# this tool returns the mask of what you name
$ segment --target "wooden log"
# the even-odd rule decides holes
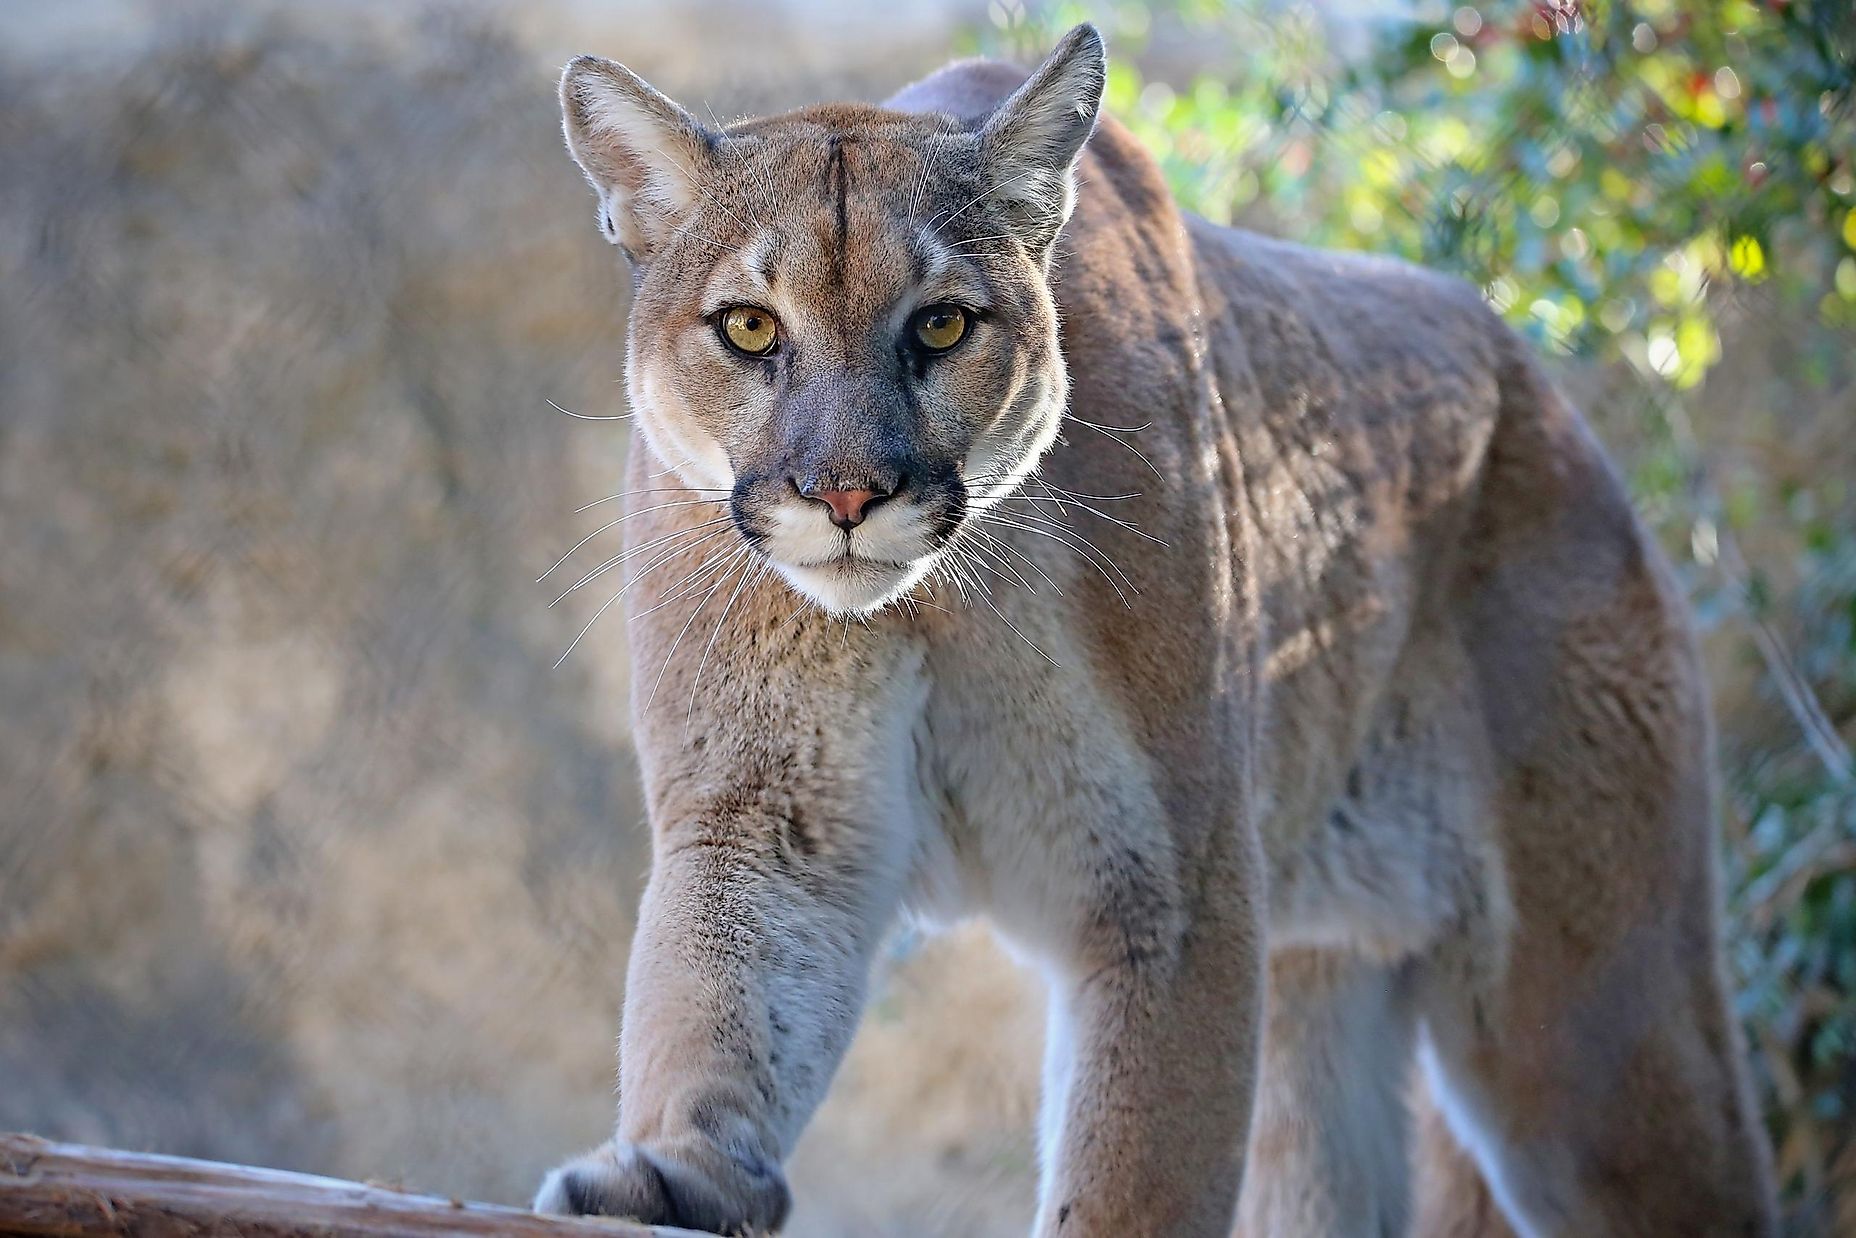
[[[335,1236],[428,1238],[440,1234],[508,1235],[512,1238],[694,1238],[694,1232],[605,1219],[544,1217],[519,1209],[410,1193],[391,1187],[270,1169],[53,1142],[25,1134],[0,1134],[0,1235],[130,1235],[160,1238],[219,1236],[246,1238],[301,1238]]]

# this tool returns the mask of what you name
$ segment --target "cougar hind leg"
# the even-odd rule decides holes
[[[1508,1231],[1490,1215],[1488,1196],[1523,1238],[1539,1235],[1763,1235],[1773,1233],[1769,1172],[1711,947],[1709,918],[1693,907],[1680,909],[1668,923],[1649,922],[1587,955],[1571,925],[1531,921],[1524,902],[1515,968],[1497,1001],[1481,1017],[1446,988],[1423,993],[1419,1058],[1429,1098],[1441,1113],[1421,1142],[1418,1234],[1500,1235]]]
[[[1399,1238],[1406,1233],[1409,1192],[1405,1082],[1412,1047],[1413,1023],[1405,979],[1397,969],[1345,952],[1291,948],[1272,957],[1261,1070],[1237,1234],[1245,1238],[1328,1235]]]
[[[1507,964],[1492,993],[1465,988],[1447,968],[1429,968],[1419,984],[1420,1060],[1436,1108],[1519,1235],[1766,1235],[1774,1231],[1770,1168],[1721,974],[1709,728],[1701,675],[1673,581],[1626,514],[1586,525],[1579,545],[1556,545],[1535,528],[1529,576],[1484,573],[1467,599],[1465,628],[1474,638],[1497,775],[1492,818],[1513,909]],[[1449,1196],[1467,1211],[1484,1208],[1458,1166],[1419,1189],[1427,1217]],[[1467,1213],[1435,1220],[1438,1233],[1476,1232]],[[1579,570],[1555,587],[1551,571],[1576,560]],[[1597,487],[1583,510],[1590,514],[1611,500]]]

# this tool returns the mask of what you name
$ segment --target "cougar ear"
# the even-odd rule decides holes
[[[1024,243],[1035,253],[1046,253],[1073,209],[1075,192],[1073,168],[1080,151],[1095,126],[1106,81],[1106,54],[1100,33],[1087,22],[1072,29],[1028,79],[988,118],[980,132],[981,151],[992,197],[1004,205]]]
[[[698,179],[712,161],[715,138],[681,107],[622,65],[594,56],[580,56],[566,66],[559,87],[567,146],[599,196],[599,227],[608,240],[623,247],[633,261],[644,261],[692,210],[699,192]]]

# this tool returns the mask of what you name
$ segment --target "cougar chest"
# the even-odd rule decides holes
[[[1090,680],[1079,657],[1052,665],[1003,647],[934,650],[927,659],[928,693],[915,733],[916,769],[925,819],[910,891],[911,908],[928,919],[942,922],[984,912],[1014,945],[1037,957],[1068,954],[1084,925],[1113,915],[1130,871],[1171,879],[1173,848],[1146,761],[1110,699]]]

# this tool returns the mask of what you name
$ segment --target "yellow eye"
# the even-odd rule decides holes
[[[776,321],[769,311],[751,306],[736,306],[724,311],[721,320],[722,333],[729,344],[741,353],[751,356],[764,356],[771,352],[777,340],[778,330]]]
[[[911,319],[911,330],[917,342],[926,350],[937,353],[949,350],[963,339],[968,327],[969,314],[964,308],[950,304],[931,305],[917,311]]]

